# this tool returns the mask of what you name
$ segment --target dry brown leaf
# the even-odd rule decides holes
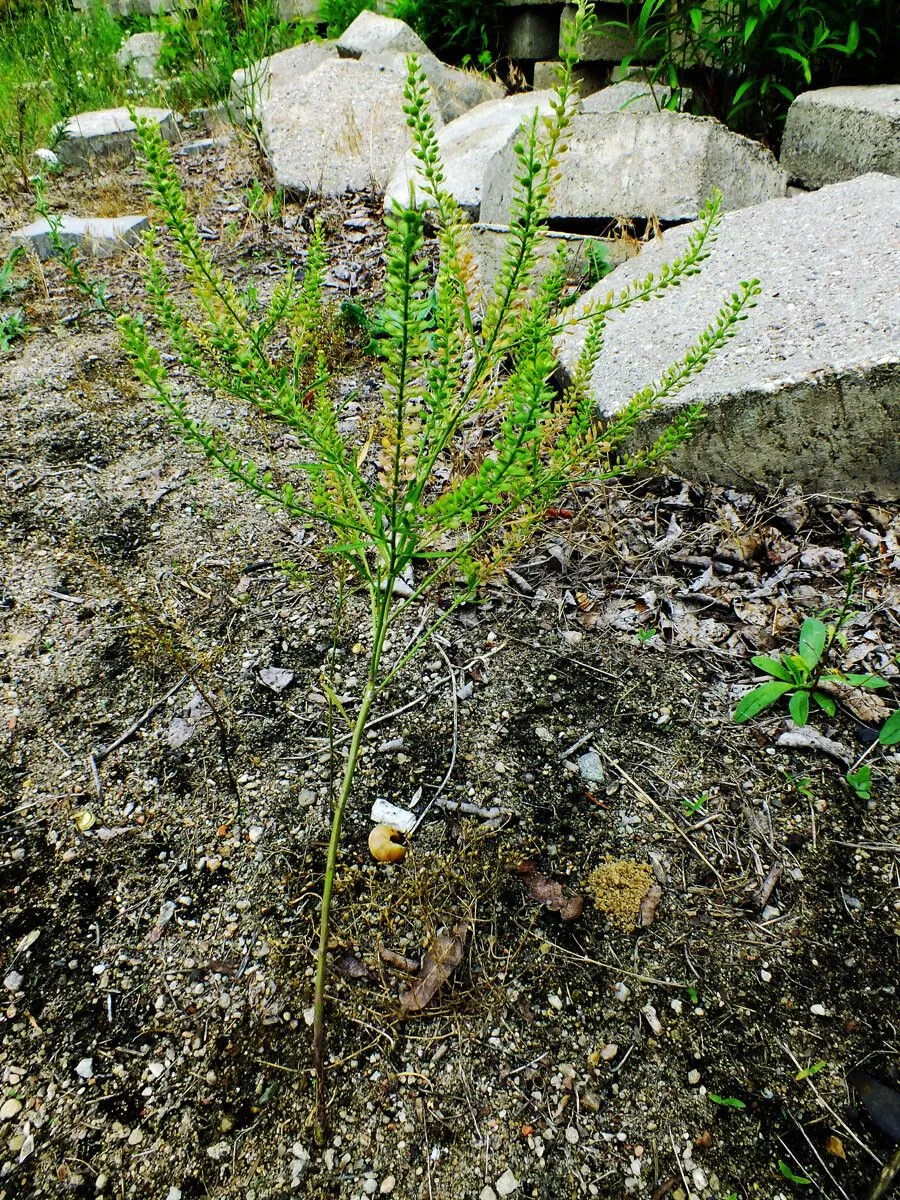
[[[826,1141],[824,1147],[826,1152],[832,1156],[842,1159],[846,1159],[846,1155],[841,1140],[835,1135],[830,1135]]]
[[[400,1002],[404,1010],[411,1013],[420,1011],[426,1007],[449,978],[464,957],[469,930],[467,922],[461,922],[451,931],[437,934],[425,954],[419,977],[409,990],[401,995]]]
[[[566,888],[557,880],[536,871],[533,864],[525,862],[519,865],[518,869],[526,886],[533,898],[551,911],[558,912],[562,920],[569,921],[576,919],[582,915],[584,904],[583,896]]]
[[[338,973],[349,979],[371,979],[371,973],[367,965],[350,951],[345,951],[336,958],[334,965]]]
[[[639,911],[641,927],[649,927],[655,919],[658,907],[663,895],[663,888],[658,884],[653,884],[641,902]]]

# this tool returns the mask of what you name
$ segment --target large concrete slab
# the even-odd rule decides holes
[[[592,249],[608,267],[615,267],[637,254],[639,243],[630,240],[594,237],[551,231],[539,243],[534,279],[542,277],[549,269],[555,255],[561,247],[566,253],[568,281],[583,288],[590,277],[591,265],[589,257]],[[479,279],[483,290],[487,292],[492,288],[502,265],[508,242],[509,227],[476,223],[471,228],[471,247],[478,265]]]
[[[653,303],[637,305],[609,323],[603,357],[592,380],[599,410],[606,417],[620,410],[630,397],[686,352],[740,281],[756,276],[763,282],[759,303],[715,360],[679,394],[669,411],[700,400],[710,413],[697,438],[677,453],[672,464],[686,474],[731,484],[795,482],[812,491],[855,494],[870,490],[886,499],[900,494],[900,217],[900,179],[872,174],[818,191],[725,214],[714,253],[697,274]],[[684,247],[691,225],[652,241],[636,259],[613,272],[575,306],[575,316],[590,302],[658,270]],[[573,370],[585,331],[575,325],[557,344],[563,370]]]
[[[626,112],[579,112],[573,119],[568,149],[561,161],[560,179],[552,200],[551,219],[586,219],[653,216],[665,221],[694,220],[713,187],[721,190],[725,209],[735,209],[785,195],[787,178],[770,152],[759,144],[732,132],[713,119],[672,112],[634,113]],[[517,165],[514,135],[489,164],[484,176],[481,219],[489,223],[507,224]]]
[[[59,239],[64,246],[78,249],[87,256],[98,258],[108,258],[136,242],[141,232],[149,223],[146,216],[134,215],[111,218],[82,218],[66,215],[61,218],[58,230]],[[13,233],[12,239],[15,244],[30,246],[42,261],[53,256],[54,250],[50,235],[50,224],[42,218]]]
[[[542,113],[549,113],[553,92],[522,93],[479,105],[444,127],[438,136],[447,189],[470,219],[475,221],[479,218],[483,180],[488,165],[525,120],[529,119],[536,109]],[[386,189],[385,205],[409,204],[411,181],[416,189],[419,181],[416,161],[411,152],[407,152],[393,173]]]
[[[58,128],[59,141],[55,148],[60,161],[67,165],[100,166],[131,162],[134,154],[133,145],[136,130],[126,107],[80,113],[70,118]],[[137,115],[156,122],[162,135],[166,140],[175,141],[179,135],[174,115],[170,109],[138,107],[136,111]]]
[[[444,122],[452,122],[475,107],[493,100],[502,99],[505,95],[505,88],[500,84],[475,71],[455,68],[442,63],[436,56],[426,53],[419,56],[419,61]],[[398,57],[405,72],[407,56],[389,52],[384,52],[377,55],[366,53],[361,56],[361,61],[374,63],[385,62],[395,66]]]
[[[234,72],[231,83],[230,102],[234,109],[248,117],[252,115],[259,116],[261,103],[290,93],[300,79],[304,78],[324,62],[338,57],[336,44],[332,42],[308,42],[275,54]]]
[[[402,105],[406,72],[402,54],[381,61],[342,59],[327,60],[309,74],[297,80],[293,88],[280,91],[260,105],[262,136],[277,185],[295,193],[334,195],[371,188],[381,193],[410,141]],[[444,126],[436,104],[431,111],[437,130]]]
[[[873,171],[900,177],[900,83],[887,85],[834,87],[806,92],[796,97],[788,112],[781,151],[781,162],[791,179],[805,187],[812,188],[849,179]]]
[[[343,57],[358,59],[364,54],[389,52],[424,55],[429,53],[428,47],[422,40],[405,22],[364,9],[347,28],[337,41],[338,52]]]

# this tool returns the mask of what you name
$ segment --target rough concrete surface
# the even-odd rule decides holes
[[[116,62],[124,69],[131,69],[138,80],[149,81],[154,80],[163,40],[163,34],[156,32],[136,33],[125,40],[116,55]]]
[[[667,222],[695,219],[713,186],[722,192],[725,209],[738,208],[785,195],[786,178],[771,153],[759,144],[732,132],[715,120],[666,111],[644,114],[624,112],[581,112],[573,119],[568,149],[561,161],[561,179],[554,193],[550,218],[656,217]],[[507,223],[517,166],[514,135],[509,137],[503,149],[493,156],[484,177],[481,219],[489,223]]]
[[[337,41],[338,53],[343,57],[357,59],[364,53],[380,53],[388,51],[404,54],[428,54],[428,48],[419,36],[404,22],[398,19],[384,16],[369,10],[363,10],[347,28]]]
[[[132,160],[135,128],[125,107],[80,113],[70,118],[59,129],[60,138],[55,148],[60,161],[67,165],[88,165],[97,160],[107,163],[122,163]],[[175,141],[178,135],[177,123],[171,109],[137,107],[137,115],[157,122],[161,134],[166,140]]]
[[[325,61],[338,58],[336,45],[332,42],[308,42],[283,51],[233,72],[229,100],[234,109],[247,115],[259,114],[261,104],[289,93],[299,80],[308,75]]]
[[[729,483],[791,481],[815,491],[858,494],[869,489],[884,498],[900,494],[900,216],[900,179],[872,174],[818,191],[724,215],[715,252],[700,272],[652,303],[635,306],[609,323],[603,356],[592,380],[599,408],[606,417],[620,410],[633,394],[686,352],[740,281],[756,276],[762,281],[762,296],[732,341],[672,402],[675,407],[702,400],[710,413],[699,435],[673,458],[675,469]],[[580,301],[575,310],[659,269],[683,248],[691,227],[683,227],[649,244],[635,260],[619,268]],[[573,370],[585,332],[577,326],[559,340],[559,356],[564,372]]]
[[[327,60],[288,91],[279,92],[260,105],[262,133],[276,184],[291,192],[339,195],[349,190],[382,190],[410,141],[402,107],[406,72],[402,54],[382,61],[339,59]],[[437,130],[444,125],[436,104],[431,111]]]
[[[537,109],[543,113],[550,112],[551,92],[519,94],[481,104],[442,129],[438,136],[447,189],[471,220],[478,220],[484,174],[493,156],[501,150],[523,122]],[[417,181],[416,162],[411,152],[407,152],[393,173],[386,189],[385,203],[406,205],[409,201],[409,183]]]
[[[417,56],[444,122],[454,121],[478,105],[504,98],[506,89],[500,84],[475,71],[458,69],[443,63],[434,55],[428,53]],[[390,51],[377,54],[364,53],[360,61],[376,63],[386,62],[393,66],[399,58],[405,72],[407,57]]]
[[[833,87],[801,93],[792,103],[787,116],[781,152],[781,162],[791,179],[808,188],[843,181],[871,171],[900,176],[900,83],[891,85]]]
[[[82,253],[95,258],[107,258],[136,242],[142,230],[148,226],[148,218],[142,215],[121,216],[114,218],[82,218],[66,215],[61,217],[58,232],[60,239],[64,245],[78,248]],[[50,224],[42,218],[15,232],[12,236],[13,243],[30,246],[42,261],[52,257],[54,252],[50,237]]]

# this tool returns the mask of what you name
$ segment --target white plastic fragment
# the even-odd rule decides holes
[[[404,833],[409,833],[413,831],[416,825],[417,818],[415,814],[382,798],[377,798],[373,803],[370,816],[374,825],[386,825]]]

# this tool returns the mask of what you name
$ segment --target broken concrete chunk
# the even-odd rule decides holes
[[[232,77],[230,93],[230,105],[240,114],[259,117],[262,103],[290,93],[297,82],[309,74],[324,62],[338,57],[336,45],[332,42],[308,42],[278,53],[235,71]]]
[[[647,439],[684,404],[703,403],[708,415],[691,442],[679,448],[670,461],[675,472],[742,487],[751,479],[774,487],[785,480],[817,492],[853,495],[866,491],[895,498],[900,471],[900,326],[897,294],[900,260],[897,242],[897,214],[900,210],[900,179],[873,174],[814,192],[724,214],[714,252],[697,273],[652,303],[632,307],[608,323],[603,354],[591,380],[600,413],[612,417],[638,391],[686,353],[741,281],[759,277],[764,291],[735,336],[646,428]],[[693,226],[685,226],[649,243],[633,261],[618,268],[574,305],[574,312],[653,273],[682,252]],[[574,371],[586,328],[575,324],[557,345],[565,374]]]
[[[781,163],[791,179],[808,188],[844,181],[872,171],[900,177],[900,84],[833,87],[805,92],[795,98],[787,115],[781,151]]]
[[[383,16],[373,11],[363,10],[347,28],[337,41],[338,54],[345,58],[358,59],[365,53],[379,53],[391,51],[403,54],[429,54],[428,47],[416,33],[402,20]]]
[[[471,220],[479,220],[484,176],[494,156],[501,152],[520,127],[536,110],[543,115],[549,113],[553,92],[524,93],[480,104],[442,129],[438,137],[447,190]],[[399,163],[386,188],[385,205],[405,205],[409,203],[409,184],[419,185],[415,159],[409,151]]]
[[[666,111],[647,113],[581,111],[573,118],[569,146],[561,165],[561,178],[552,198],[551,220],[654,216],[667,222],[695,219],[714,186],[722,192],[724,209],[735,209],[786,195],[786,177],[771,152],[758,143],[732,132],[713,119]],[[484,177],[481,219],[489,223],[507,223],[518,164],[515,152],[515,136],[511,136],[503,149],[492,158]]]
[[[85,255],[97,258],[110,257],[136,242],[142,230],[148,226],[148,218],[142,215],[134,215],[111,218],[82,218],[66,215],[61,218],[58,229],[58,236],[63,245],[76,248]],[[41,260],[49,259],[54,253],[50,235],[50,224],[42,218],[15,232],[12,236],[13,243],[31,247]]]
[[[654,113],[666,109],[672,97],[672,93],[669,89],[658,86],[653,87],[644,80],[624,80],[603,88],[586,97],[582,102],[580,111],[587,113],[613,112],[640,113]],[[682,89],[682,103],[690,99],[691,95],[690,89]]]
[[[127,163],[133,159],[133,143],[136,131],[126,107],[81,113],[70,118],[56,130],[60,140],[55,149],[60,161],[67,165],[99,165]],[[158,108],[136,108],[137,115],[156,122],[164,139],[171,141],[177,140],[178,130],[174,115],[171,110]]]
[[[163,35],[158,32],[135,33],[126,39],[116,54],[116,63],[125,70],[130,69],[136,78],[142,81],[151,81],[156,77],[158,60],[162,49]]]
[[[589,258],[592,248],[611,267],[617,266],[638,253],[639,243],[633,240],[602,238],[552,231],[545,234],[537,249],[536,276],[541,276],[549,269],[553,256],[562,245],[567,249],[567,277],[570,283],[587,284],[590,267]],[[509,227],[476,223],[471,227],[472,247],[479,269],[479,277],[483,290],[491,289],[499,272],[508,243]]]
[[[500,100],[506,95],[503,86],[474,71],[458,69],[444,64],[436,56],[429,54],[419,55],[419,60],[438,108],[444,121],[450,123],[477,107],[487,102]],[[390,62],[395,52],[384,52],[379,54],[363,54],[361,62]],[[406,57],[402,55],[403,65],[406,70]]]
[[[294,193],[332,195],[372,188],[381,193],[410,141],[402,104],[407,70],[402,55],[397,54],[377,61],[344,59],[327,60],[289,90],[279,91],[260,105],[262,133],[276,185]],[[436,130],[442,129],[443,121],[435,103],[431,110]]]

